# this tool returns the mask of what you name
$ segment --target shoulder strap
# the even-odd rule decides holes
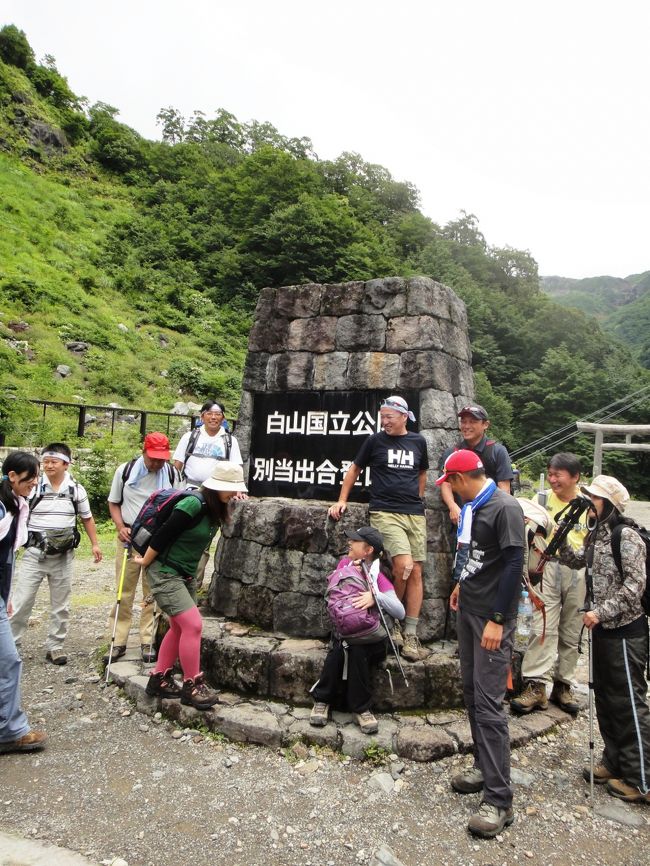
[[[175,469],[170,463],[166,463],[168,474],[169,479],[170,487],[173,487],[176,479],[175,473]]]
[[[28,503],[29,507],[29,512],[30,514],[41,501],[44,497],[43,488],[43,479],[44,477],[42,473],[39,478],[37,489],[37,494],[30,499]]]
[[[226,461],[230,461],[230,457],[232,442],[232,436],[229,431],[226,430],[225,433],[226,446],[225,453],[225,457]]]
[[[130,476],[132,470],[135,463],[138,458],[133,458],[125,464],[121,477],[122,485],[121,496],[118,505],[122,506],[124,499],[124,489],[126,482]]]
[[[197,427],[191,431],[186,449],[184,458],[183,463],[183,474],[185,474],[185,470],[187,462],[189,458],[192,454],[196,446],[200,433],[201,428]]]

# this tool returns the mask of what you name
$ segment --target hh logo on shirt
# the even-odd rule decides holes
[[[395,449],[388,449],[388,466],[395,468],[405,468],[410,469],[414,468],[415,460],[415,456],[414,452]]]

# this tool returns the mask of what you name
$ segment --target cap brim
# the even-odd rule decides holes
[[[201,484],[203,487],[211,490],[222,491],[247,492],[247,488],[244,482],[231,482],[221,481],[209,478]]]
[[[351,540],[362,541],[366,541],[360,534],[353,530],[345,530],[344,532],[345,536]]]
[[[446,473],[446,472],[436,480],[435,483],[436,486],[440,486],[447,481],[450,475],[455,473]]]
[[[169,460],[171,456],[171,451],[167,450],[146,449],[145,452],[146,455],[153,459],[160,459]]]

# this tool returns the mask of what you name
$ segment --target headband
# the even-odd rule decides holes
[[[48,458],[46,457],[52,458],[59,459],[63,461],[68,464],[72,462],[70,457],[63,453],[59,452],[50,451],[46,451],[41,454],[41,459]]]

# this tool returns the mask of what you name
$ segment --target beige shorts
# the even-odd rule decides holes
[[[414,515],[384,512],[371,512],[369,516],[370,525],[381,532],[383,537],[385,550],[392,556],[403,555],[410,555],[415,562],[423,562],[426,558],[426,523],[424,515]]]

